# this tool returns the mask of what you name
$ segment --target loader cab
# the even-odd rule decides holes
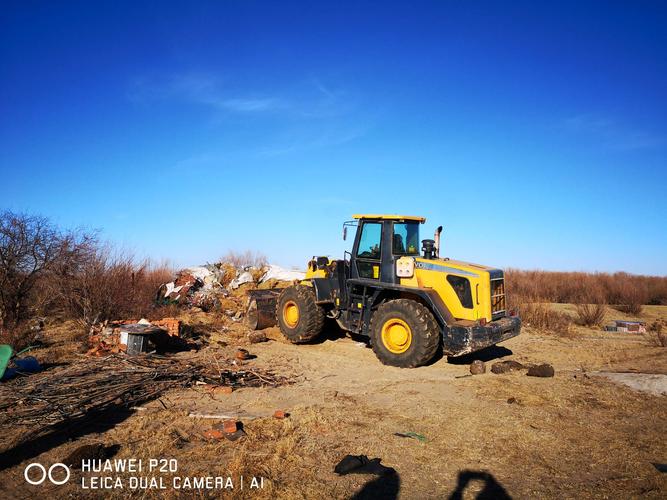
[[[354,219],[358,220],[357,230],[350,257],[350,277],[355,278],[373,280],[385,283],[399,283],[396,273],[396,260],[405,256],[419,256],[420,241],[419,236],[419,227],[426,220],[420,217],[392,215],[353,215]]]

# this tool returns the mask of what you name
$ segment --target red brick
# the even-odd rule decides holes
[[[226,433],[233,433],[237,431],[238,430],[237,421],[232,419],[228,420],[223,421],[223,431]]]
[[[223,432],[217,429],[209,429],[203,432],[203,434],[205,438],[219,440],[224,438],[224,436]]]

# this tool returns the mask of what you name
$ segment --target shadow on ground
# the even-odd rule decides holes
[[[475,495],[476,500],[511,500],[511,497],[502,485],[495,479],[493,475],[486,471],[464,470],[459,472],[456,488],[449,497],[449,500],[463,500],[465,491],[469,487],[470,483],[479,481],[483,483],[482,489]]]
[[[81,419],[64,423],[54,426],[46,433],[39,432],[31,435],[28,439],[23,440],[10,448],[0,452],[0,470],[4,470],[17,465],[24,461],[35,457],[67,442],[89,434],[105,432],[129,417],[133,412],[124,408],[118,408],[101,413],[91,414]]]
[[[346,332],[341,329],[335,321],[336,320],[328,319],[326,321],[321,335],[318,335],[316,338],[309,342],[311,344],[322,344],[329,341],[335,341],[346,337]]]
[[[400,478],[397,472],[383,476],[378,477],[366,483],[352,498],[353,500],[372,499],[382,499],[393,500],[397,498],[400,487]]]
[[[503,346],[493,345],[476,352],[460,356],[447,358],[448,363],[455,365],[467,365],[476,360],[480,360],[486,362],[502,358],[513,354],[513,351]]]
[[[466,494],[466,490],[472,486],[472,483],[482,483],[481,488],[474,497],[477,500],[510,500],[512,498],[502,485],[497,481],[493,475],[485,471],[467,470],[459,471],[456,488],[449,497],[449,500],[461,500],[465,497],[469,498],[471,494]],[[394,473],[387,475],[378,477],[366,483],[352,498],[354,500],[371,499],[375,499],[379,498],[391,500],[397,499],[400,488],[400,477],[398,473]]]

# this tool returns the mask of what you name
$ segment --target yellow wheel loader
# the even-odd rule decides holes
[[[419,228],[426,220],[422,217],[395,215],[355,215],[342,227],[345,239],[348,227],[357,227],[351,254],[346,251],[343,260],[331,260],[326,257],[315,257],[309,262],[305,280],[277,292],[259,291],[265,320],[257,322],[257,308],[255,303],[254,325],[267,326],[266,315],[273,315],[285,337],[295,343],[309,342],[320,335],[327,317],[335,320],[342,329],[355,334],[369,337],[374,352],[384,364],[401,367],[415,367],[429,363],[440,349],[445,355],[456,356],[476,351],[518,335],[522,323],[514,313],[507,310],[503,270],[439,257],[441,227],[436,231],[434,239],[419,240]]]

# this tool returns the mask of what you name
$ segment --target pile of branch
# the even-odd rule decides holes
[[[41,373],[0,385],[0,426],[12,424],[47,426],[78,419],[112,409],[128,408],[158,397],[167,390],[180,387],[189,387],[197,382],[202,382],[240,387],[275,386],[286,383],[287,379],[268,372],[253,370],[213,369],[202,364],[201,360],[190,360],[160,356],[130,357],[122,355],[113,355],[105,358],[89,359],[65,368]]]

